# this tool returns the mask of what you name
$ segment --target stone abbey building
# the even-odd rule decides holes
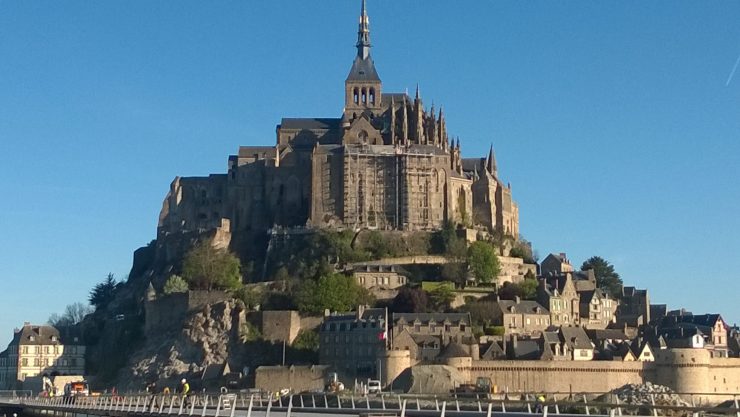
[[[483,158],[462,159],[460,140],[449,137],[443,110],[425,109],[417,87],[415,97],[402,93],[385,92],[370,52],[369,20],[363,0],[358,31],[357,52],[344,85],[345,106],[340,118],[283,118],[276,130],[276,143],[272,146],[244,146],[228,159],[228,173],[199,177],[176,177],[165,200],[160,218],[159,231],[165,234],[219,228],[228,223],[230,232],[266,230],[273,227],[330,227],[358,229],[363,228],[386,230],[431,230],[439,228],[445,220],[470,227],[476,226],[518,237],[518,207],[512,198],[511,188],[500,181],[493,149]]]

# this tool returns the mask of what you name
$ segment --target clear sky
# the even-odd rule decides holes
[[[740,73],[727,81],[740,53],[740,1],[515,1],[369,0],[372,51],[385,91],[413,91],[418,82],[426,105],[444,106],[450,134],[460,135],[464,157],[483,156],[493,142],[501,176],[511,183],[520,207],[521,231],[543,258],[550,252],[566,252],[576,266],[593,254],[611,261],[628,284],[649,288],[652,301],[699,312],[721,312],[730,324],[740,320],[737,261],[740,250],[740,190],[738,170],[740,155]],[[24,320],[40,323],[69,303],[86,300],[89,289],[111,272],[124,278],[130,270],[133,250],[154,239],[161,202],[173,177],[225,173],[227,157],[241,145],[273,145],[280,117],[338,117],[342,111],[344,81],[354,56],[359,0],[283,1],[0,1],[0,313],[0,344],[5,345]]]

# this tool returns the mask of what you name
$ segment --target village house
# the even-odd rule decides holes
[[[359,305],[356,312],[325,314],[324,320],[319,330],[319,360],[321,365],[330,365],[334,370],[347,378],[375,378],[377,373],[377,355],[386,349],[388,331],[387,310],[383,308],[369,308]]]
[[[548,307],[550,314],[550,323],[554,326],[572,326],[579,325],[580,321],[580,304],[579,297],[572,279],[572,273],[567,272],[563,275],[547,276],[540,279],[537,291],[537,301],[543,306]]]
[[[471,319],[469,313],[392,313],[393,325],[391,335],[391,345],[393,350],[410,350],[411,360],[415,362],[422,361],[430,361],[436,359],[442,352],[445,347],[451,343],[463,345],[470,355],[478,356],[478,345],[472,333]]]
[[[16,329],[13,337],[6,350],[0,353],[0,389],[12,390],[21,388],[24,381],[29,378],[45,375],[49,376],[60,375],[83,375],[85,371],[85,347],[79,335],[72,331],[60,332],[57,328],[46,325],[33,325],[26,322],[21,329]]]
[[[579,309],[580,315],[580,322],[582,326],[591,329],[605,329],[611,324],[616,322],[616,312],[619,304],[618,300],[612,298],[600,289],[597,288],[593,290],[583,291],[579,291],[580,303]]]
[[[498,299],[493,306],[493,314],[494,318],[492,324],[498,326],[503,326],[505,335],[515,334],[522,335],[533,335],[537,336],[551,325],[550,320],[550,312],[536,301],[526,300],[521,300],[518,296],[513,300],[502,300]]]

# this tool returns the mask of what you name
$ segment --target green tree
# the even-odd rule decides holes
[[[508,256],[521,258],[526,263],[531,264],[535,264],[536,260],[532,248],[531,243],[527,241],[522,238],[512,243],[512,247]]]
[[[450,263],[443,264],[441,270],[441,278],[445,281],[449,281],[454,282],[462,286],[466,283],[467,273],[467,266],[465,263],[453,262],[448,262]]]
[[[318,280],[306,280],[300,287],[295,296],[295,302],[301,312],[313,314],[321,314],[327,309],[334,311],[349,311],[356,307],[359,303],[370,304],[370,296],[365,289],[357,284],[352,278],[341,274],[333,273],[320,276]]]
[[[478,282],[481,283],[488,283],[494,281],[500,272],[500,264],[494,248],[491,244],[481,241],[476,241],[469,246],[468,251],[468,263]]]
[[[394,313],[424,313],[428,311],[430,303],[428,294],[424,291],[418,288],[402,287],[394,299],[389,307],[389,310]]]
[[[120,287],[120,283],[116,282],[113,273],[109,273],[104,281],[94,286],[89,295],[89,301],[91,305],[95,307],[95,309],[105,308],[114,298],[117,292]]]
[[[450,305],[455,298],[455,294],[453,288],[449,285],[441,285],[437,286],[429,292],[429,298],[434,309],[438,311],[445,311],[449,309]]]
[[[301,330],[291,345],[291,347],[301,350],[305,350],[313,352],[318,352],[320,340],[319,335],[316,331],[308,330]]]
[[[536,298],[536,293],[538,284],[537,280],[531,279],[525,279],[524,281],[517,283],[505,282],[503,286],[499,289],[498,294],[501,299],[513,300],[517,297],[532,300]]]
[[[164,293],[167,294],[180,293],[187,292],[189,288],[188,283],[181,277],[177,275],[173,274],[168,279],[165,283],[164,288]]]
[[[237,299],[241,300],[248,309],[254,310],[265,302],[267,294],[266,294],[262,287],[252,286],[245,286],[235,291],[234,295]]]
[[[240,271],[240,262],[238,258],[226,250],[214,248],[209,242],[203,241],[190,250],[184,258],[182,272],[183,277],[188,283],[191,288],[209,290],[216,289],[235,290],[241,287],[242,283],[242,279]]]
[[[614,298],[619,298],[621,295],[621,290],[623,282],[618,273],[615,271],[614,266],[604,259],[598,256],[593,256],[584,262],[581,267],[581,270],[586,271],[592,269],[594,272],[597,287],[600,288]]]

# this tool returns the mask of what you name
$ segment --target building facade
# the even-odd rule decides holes
[[[332,313],[325,316],[319,332],[319,360],[321,365],[328,365],[344,378],[376,378],[378,373],[378,357],[386,350],[388,330],[387,315],[386,309],[380,308],[367,308],[360,305],[355,313]]]
[[[276,129],[275,145],[241,147],[236,155],[229,157],[227,173],[200,177],[175,178],[163,204],[158,229],[158,235],[218,229],[227,225],[231,232],[243,230],[266,230],[274,226],[289,227],[336,227],[396,230],[431,230],[440,228],[445,221],[471,226],[477,226],[515,237],[519,235],[519,212],[510,187],[501,180],[492,147],[485,158],[462,159],[460,140],[449,134],[443,109],[425,108],[418,87],[413,97],[405,93],[386,92],[370,54],[369,19],[363,1],[356,46],[357,51],[343,87],[344,109],[338,118],[284,118]]]
[[[45,375],[83,375],[85,371],[85,347],[77,335],[60,334],[59,330],[51,326],[42,326],[26,323],[21,329],[17,329],[12,340],[5,351],[0,354],[0,389],[19,389],[27,378]]]

